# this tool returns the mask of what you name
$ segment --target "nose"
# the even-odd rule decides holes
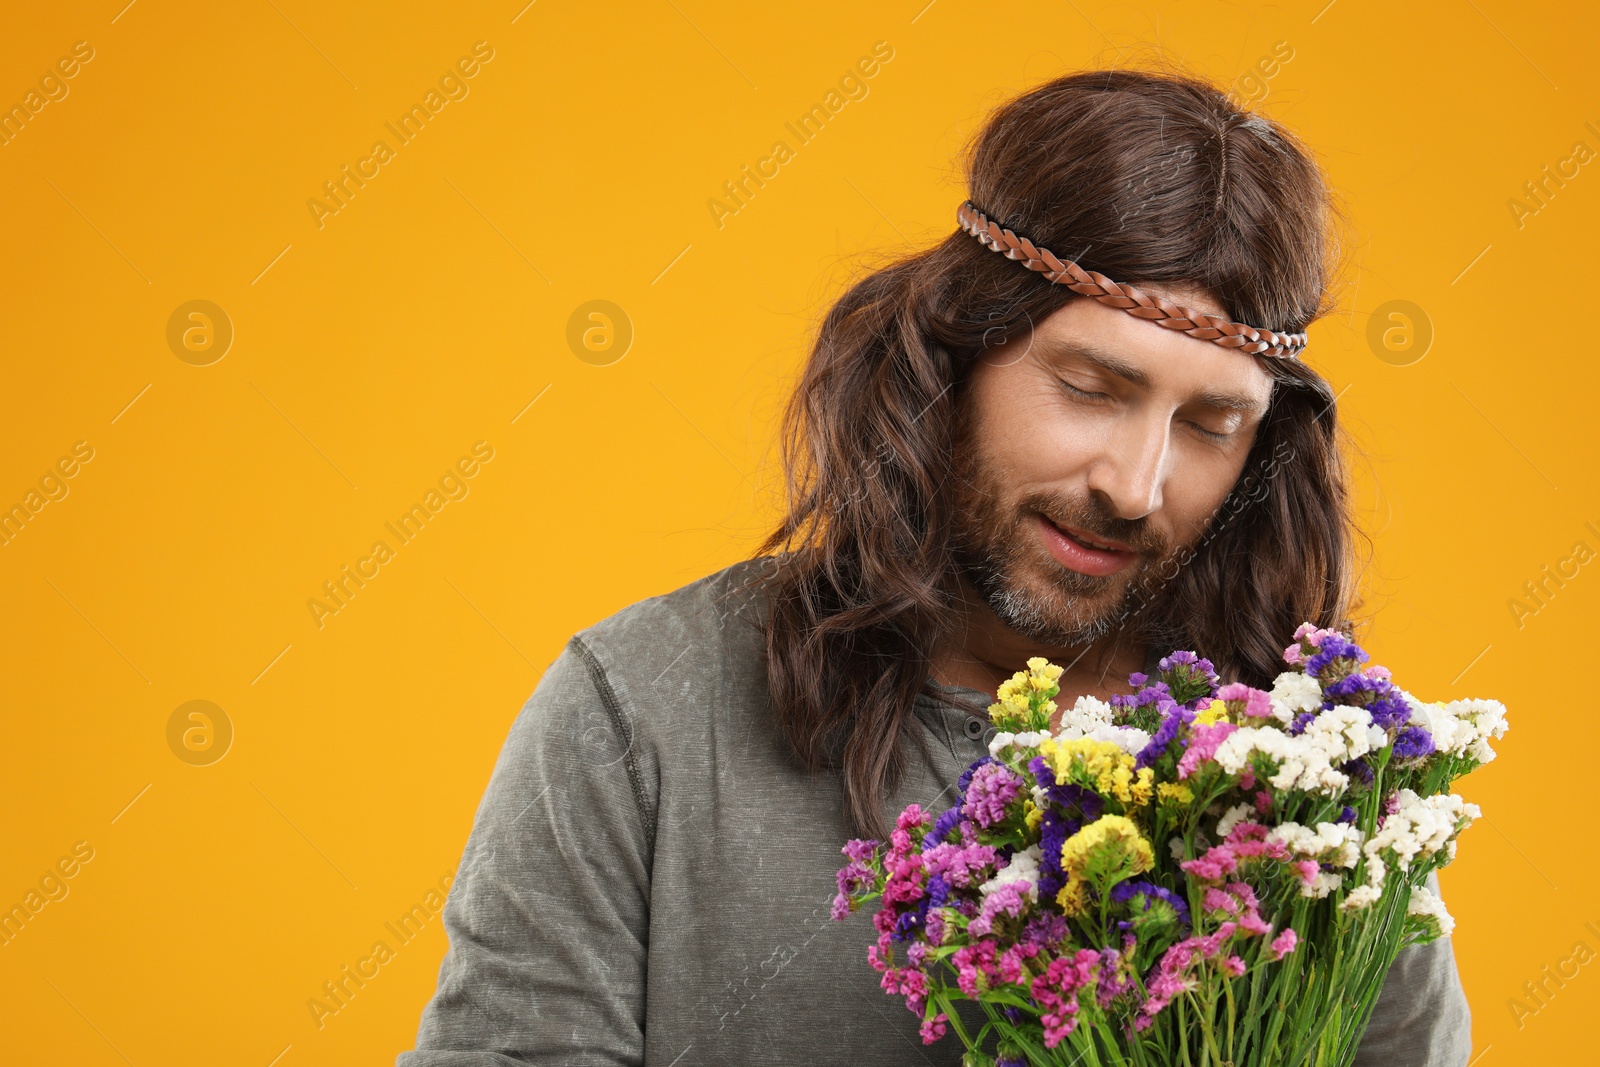
[[[1168,420],[1155,417],[1129,419],[1107,433],[1099,453],[1089,471],[1088,488],[1106,498],[1119,518],[1137,520],[1158,510],[1162,502],[1162,487],[1168,475],[1171,447],[1171,426]]]

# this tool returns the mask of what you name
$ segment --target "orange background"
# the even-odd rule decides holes
[[[0,551],[5,615],[2,907],[18,902],[81,840],[94,855],[0,953],[7,1060],[87,1064],[382,1064],[410,1045],[446,943],[436,918],[321,1026],[306,1005],[453,870],[505,732],[545,666],[574,629],[745,556],[775,516],[772,425],[819,316],[853,273],[950,233],[963,192],[955,153],[999,100],[1064,70],[1164,57],[1233,85],[1316,147],[1352,223],[1343,312],[1313,327],[1309,359],[1333,381],[1365,461],[1358,488],[1375,540],[1369,648],[1424,698],[1496,695],[1512,712],[1501,758],[1462,788],[1488,814],[1443,876],[1481,1064],[1588,1061],[1600,968],[1586,965],[1519,1021],[1509,1003],[1600,926],[1586,809],[1597,734],[1581,667],[1593,663],[1600,571],[1572,549],[1600,550],[1592,346],[1600,109],[1593,6],[1316,0],[1281,4],[821,3],[781,12],[748,3],[318,4],[289,0],[210,5],[112,1],[7,12],[0,38],[0,102],[19,101],[81,40],[94,52],[0,151],[4,227],[0,507],[20,503],[80,440],[94,454]],[[191,299],[220,306],[235,334],[223,358],[197,367],[167,343],[168,318]],[[234,735],[221,761],[193,766],[167,740],[174,710],[196,699],[219,707]],[[592,299],[620,306],[635,334],[623,358],[576,356],[566,337],[572,311]],[[881,40],[894,54],[808,145],[785,131]],[[414,540],[401,546],[386,530],[481,441],[494,451]],[[386,131],[480,40],[493,52],[409,144]],[[763,189],[719,226],[706,203],[782,138],[795,151]],[[317,622],[306,604],[382,538],[396,551],[339,611]],[[321,227],[307,204],[382,138],[396,151]],[[1565,558],[1568,579],[1520,619],[1508,602]],[[1525,196],[1546,165],[1567,171],[1536,203]]]

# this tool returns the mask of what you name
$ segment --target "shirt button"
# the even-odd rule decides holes
[[[964,731],[968,737],[975,740],[981,737],[986,728],[986,724],[981,720],[975,717],[968,717],[964,725]]]

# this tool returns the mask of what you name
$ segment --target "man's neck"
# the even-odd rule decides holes
[[[1141,643],[1120,640],[1117,634],[1083,647],[1051,647],[1034,642],[1002,623],[970,587],[963,582],[960,623],[950,639],[933,653],[929,672],[937,682],[993,693],[1001,682],[1024,668],[1028,657],[1041,656],[1062,667],[1057,707],[1068,707],[1081,695],[1093,695],[1105,699],[1114,694],[1133,692],[1126,676],[1144,668],[1148,649]]]

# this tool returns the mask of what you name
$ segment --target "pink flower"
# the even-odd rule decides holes
[[[922,860],[930,876],[937,875],[953,886],[968,887],[987,880],[989,871],[997,866],[998,851],[995,846],[974,844],[966,845],[945,842],[934,846],[924,853]]]
[[[1189,744],[1178,764],[1177,775],[1179,779],[1186,778],[1197,770],[1200,762],[1212,759],[1217,749],[1227,737],[1239,728],[1231,722],[1220,721],[1209,725],[1201,724],[1192,726]]]
[[[1271,695],[1264,691],[1239,683],[1231,683],[1220,688],[1215,698],[1225,701],[1239,701],[1244,703],[1243,713],[1247,716],[1255,718],[1269,718],[1272,714]]]
[[[1208,887],[1204,893],[1202,906],[1205,911],[1224,911],[1230,914],[1237,914],[1239,910],[1239,903],[1232,895],[1216,887]]]
[[[1272,940],[1270,947],[1271,951],[1270,958],[1275,961],[1281,959],[1295,949],[1298,939],[1296,931],[1291,927],[1286,927],[1277,937]]]
[[[1027,904],[1027,889],[1032,883],[1018,880],[1003,883],[986,896],[977,917],[972,919],[967,928],[969,934],[975,936],[988,936],[992,931],[994,922],[1002,913],[1019,918]]]
[[[1302,641],[1314,647],[1319,647],[1325,636],[1338,635],[1339,631],[1331,629],[1320,629],[1307,622],[1300,625],[1294,633],[1294,644],[1285,649],[1283,656],[1286,663],[1299,666],[1305,663],[1302,653]]]
[[[1041,1016],[1046,1048],[1055,1048],[1077,1025],[1080,991],[1096,979],[1105,965],[1105,955],[1088,948],[1082,948],[1069,957],[1059,957],[1051,961],[1045,974],[1035,978],[1030,986],[1033,999],[1045,1010]],[[1107,949],[1104,953],[1114,960],[1117,956],[1115,950]]]
[[[996,960],[997,941],[986,939],[960,947],[950,958],[951,965],[956,968],[958,986],[967,996],[975,998],[986,989],[995,984],[999,976]]]

